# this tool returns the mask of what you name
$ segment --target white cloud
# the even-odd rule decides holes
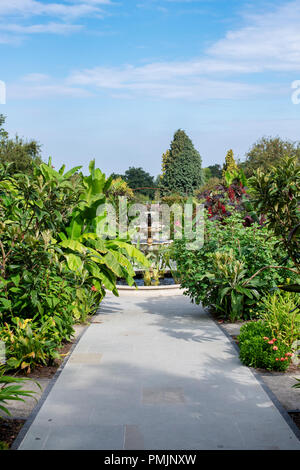
[[[73,86],[66,84],[64,80],[56,80],[47,75],[37,73],[24,76],[18,83],[9,83],[7,86],[7,93],[10,99],[14,100],[33,99],[44,99],[65,97],[78,98],[84,98],[89,97],[93,94],[91,92],[80,87]]]
[[[194,100],[217,99],[238,99],[252,96],[290,93],[290,89],[284,89],[273,79],[271,84],[249,83],[247,75],[251,74],[258,75],[268,71],[275,73],[283,71],[295,72],[300,70],[300,2],[292,1],[263,14],[249,15],[243,19],[247,22],[245,26],[234,31],[230,31],[221,39],[210,45],[202,57],[187,61],[167,62],[157,62],[139,66],[129,65],[124,65],[117,67],[96,67],[72,72],[60,86],[63,91],[74,90],[76,94],[79,89],[96,91],[101,90],[109,93],[113,96],[125,98],[139,96],[169,99],[178,98]],[[59,25],[54,23],[48,25],[49,30],[59,30]],[[42,32],[41,25],[35,25],[30,32]],[[90,0],[89,4],[94,5],[100,2]]]
[[[227,33],[225,37],[214,44],[207,50],[207,54],[217,59],[231,63],[246,64],[250,69],[262,71],[266,70],[277,71],[288,70],[292,71],[300,69],[300,1],[294,1],[285,4],[271,12],[260,15],[252,15],[247,17],[249,24],[239,30],[231,31]]]
[[[76,32],[82,29],[82,25],[77,25],[61,23],[48,23],[46,24],[37,24],[26,26],[21,25],[17,24],[0,24],[0,31],[5,31],[10,33],[23,34],[50,33],[53,34],[67,34],[71,33]]]
[[[128,98],[128,92],[133,96],[138,95],[165,98],[182,98],[195,100],[216,99],[225,99],[240,98],[247,95],[253,95],[266,92],[264,86],[246,84],[236,80],[226,81],[221,78],[213,77],[205,77],[206,71],[200,67],[200,63],[192,63],[152,64],[140,67],[127,66],[122,68],[96,68],[79,72],[75,72],[68,78],[68,83],[79,86],[118,91],[117,97],[122,97],[122,92],[124,92],[124,97]]]
[[[84,16],[94,14],[94,13],[101,14],[102,10],[98,7],[101,5],[109,5],[112,3],[108,0],[86,0],[78,1],[74,0],[69,2],[69,4],[56,2],[50,2],[46,3],[36,0],[1,0],[0,7],[0,14],[3,16],[30,16],[30,17],[43,15],[59,17],[71,17],[71,18]]]
[[[266,71],[277,72],[286,71],[295,72],[300,70],[300,1],[292,1],[264,14],[245,17],[246,25],[242,28],[227,33],[225,37],[210,46],[202,57],[190,61],[153,63],[142,66],[125,65],[121,67],[112,68],[108,67],[96,67],[91,69],[73,72],[69,78],[69,83],[87,87],[110,90],[115,94],[118,90],[117,96],[128,95],[158,96],[164,98],[185,98],[189,99],[230,98],[260,94],[283,93],[288,92],[275,83],[268,85],[259,85],[248,83],[244,83],[241,77],[248,74],[258,74]]]
[[[39,0],[0,0],[0,15],[2,22],[0,25],[0,30],[7,33],[0,35],[0,43],[9,43],[16,44],[21,43],[25,35],[37,33],[66,34],[77,32],[84,27],[81,25],[71,23],[79,18],[92,16],[98,18],[103,18],[105,13],[102,6],[112,5],[111,0],[66,0],[67,3],[49,1],[46,3]],[[42,17],[58,19],[60,22],[54,21],[43,24],[35,23],[34,20]],[[7,20],[4,25],[4,18]],[[28,24],[29,19],[32,24]],[[26,19],[26,24],[23,23]]]

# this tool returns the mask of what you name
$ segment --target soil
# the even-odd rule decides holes
[[[25,420],[21,419],[1,419],[0,421],[0,450],[5,450],[6,446],[9,449],[13,443],[25,422]],[[1,448],[1,443],[5,443],[4,449]]]
[[[298,428],[300,431],[300,412],[289,412],[290,417],[291,417]]]

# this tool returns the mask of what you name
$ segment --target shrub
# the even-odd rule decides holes
[[[107,289],[118,295],[116,284],[117,277],[125,277],[132,285],[134,273],[132,266],[133,260],[139,264],[147,263],[143,254],[131,244],[129,240],[124,241],[117,237],[112,240],[107,239],[105,215],[97,212],[100,205],[107,202],[106,195],[110,189],[113,178],[107,178],[91,161],[90,168],[90,175],[85,177],[77,172],[80,167],[76,167],[65,173],[64,165],[57,173],[53,168],[49,159],[48,165],[44,163],[34,169],[31,175],[16,174],[12,175],[7,165],[0,165],[0,325],[12,323],[16,312],[21,319],[34,319],[35,329],[46,326],[57,344],[64,340],[70,340],[73,332],[73,318],[77,320],[84,319],[94,311],[96,304],[101,301]]]
[[[218,220],[223,222],[227,222],[227,218],[238,213],[243,219],[243,226],[249,226],[257,222],[260,226],[264,221],[264,216],[258,217],[250,201],[250,196],[247,191],[247,188],[240,182],[230,182],[230,184],[225,184],[221,182],[213,186],[210,186],[202,191],[195,192],[195,195],[199,202],[203,203],[208,212],[208,217],[212,220]]]
[[[174,258],[177,263],[177,269],[182,280],[181,285],[185,290],[185,294],[198,304],[201,302],[205,306],[220,304],[221,298],[221,291],[216,282],[216,278],[221,278],[221,270],[213,266],[212,260],[216,252],[227,253],[231,250],[235,260],[243,264],[243,284],[260,269],[266,266],[275,264],[278,252],[275,247],[276,239],[267,228],[254,224],[250,227],[245,227],[241,216],[237,214],[226,219],[226,225],[219,221],[206,220],[204,245],[201,249],[193,251],[187,249],[186,240],[174,240]],[[277,288],[278,284],[285,282],[285,270],[262,270],[250,283],[249,287],[255,287],[260,298],[269,293],[271,288]],[[252,317],[257,309],[256,302],[249,302],[244,299],[238,316],[245,318]],[[229,279],[227,284],[222,282],[222,288],[230,287]],[[247,288],[247,284],[240,286]]]
[[[247,305],[252,306],[259,296],[256,288],[256,283],[253,281],[244,287],[245,276],[247,272],[243,263],[236,260],[232,249],[227,252],[222,253],[218,252],[211,254],[211,266],[210,271],[204,274],[204,278],[207,277],[210,283],[210,285],[206,293],[210,305],[214,306],[216,312],[233,322],[241,318]]]
[[[294,341],[300,340],[300,331],[299,298],[299,294],[282,291],[277,291],[273,294],[267,296],[262,300],[260,309],[261,311],[260,315],[272,331],[272,336],[277,338],[288,347],[291,347]]]
[[[243,364],[250,367],[259,368],[270,370],[285,371],[289,365],[291,360],[292,354],[290,347],[289,347],[277,338],[273,336],[271,328],[266,323],[261,320],[260,321],[247,323],[241,327],[240,334],[238,337],[240,350],[240,358]]]
[[[6,368],[15,370],[20,368],[30,374],[32,369],[38,365],[47,365],[53,363],[56,359],[60,359],[57,349],[58,344],[53,334],[53,328],[55,325],[55,321],[51,319],[39,326],[33,323],[31,319],[23,320],[17,317],[12,319],[12,325],[5,324],[0,331],[0,339],[5,342],[7,359]]]
[[[90,287],[92,288],[82,287],[78,288],[76,292],[76,300],[72,303],[73,316],[74,320],[79,323],[86,323],[88,316],[93,314],[97,309],[99,305],[98,296],[97,290],[95,286]]]

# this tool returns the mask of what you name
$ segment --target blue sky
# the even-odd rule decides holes
[[[5,81],[7,88],[7,103],[0,106],[0,113],[7,115],[7,128],[11,134],[37,139],[42,145],[43,158],[51,155],[56,168],[65,162],[68,167],[82,164],[86,170],[89,159],[95,158],[98,166],[106,173],[123,172],[130,166],[141,166],[155,176],[160,172],[162,154],[169,146],[174,133],[179,127],[185,130],[202,156],[204,166],[223,162],[228,149],[232,147],[236,156],[242,159],[252,144],[262,136],[280,136],[294,141],[300,139],[300,105],[293,105],[291,83],[300,79],[300,1],[184,0],[0,0],[0,80]]]

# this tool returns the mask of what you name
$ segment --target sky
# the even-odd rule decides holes
[[[56,169],[64,163],[70,168],[81,164],[85,172],[89,161],[95,157],[97,166],[108,175],[113,172],[122,173],[130,166],[142,167],[154,177],[161,172],[161,156],[169,147],[175,131],[180,128],[186,132],[201,155],[204,167],[216,163],[223,164],[227,150],[233,149],[235,156],[243,160],[251,145],[263,136],[277,136],[294,141],[300,140],[300,76],[300,1],[184,0],[0,0],[0,80],[6,84],[6,104],[0,104],[0,113],[7,116],[6,127],[12,136],[16,134],[26,139],[35,139],[42,144],[42,154],[45,161],[50,155]]]

